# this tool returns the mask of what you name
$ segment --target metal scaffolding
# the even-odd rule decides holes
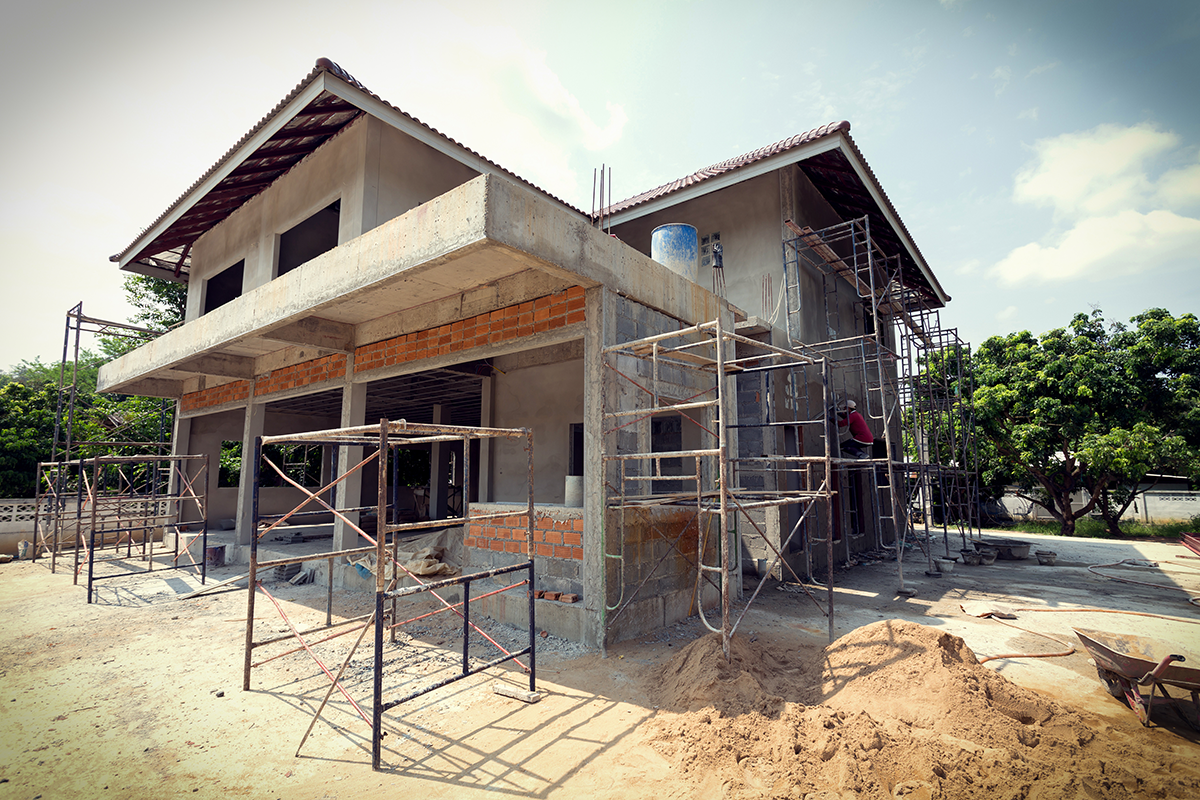
[[[899,256],[886,256],[871,238],[866,216],[816,231],[786,223],[798,236],[783,243],[787,344],[772,344],[770,328],[739,333],[722,319],[611,346],[604,351],[602,455],[605,493],[604,548],[606,582],[605,643],[620,617],[650,590],[671,584],[668,563],[679,563],[685,541],[695,552],[684,559],[694,576],[694,604],[705,627],[722,634],[726,655],[732,635],[769,576],[794,580],[817,602],[805,583],[821,584],[830,640],[834,629],[834,566],[863,551],[894,550],[902,593],[905,548],[915,542],[932,559],[932,529],[940,524],[948,551],[950,525],[965,538],[979,531],[978,495],[975,488],[974,433],[964,369],[969,350],[952,329],[943,329],[928,289],[909,282]],[[877,436],[870,453],[843,452],[838,415],[851,399]],[[757,586],[736,620],[732,604],[741,591],[742,553],[764,552]],[[646,510],[667,507],[689,510],[683,518],[655,519]],[[705,605],[721,606],[719,628],[705,617]],[[821,298],[817,309],[803,307],[815,297]],[[923,531],[914,530],[913,518],[921,518]]]
[[[605,496],[604,552],[606,574],[611,577],[604,613],[605,645],[614,625],[641,596],[652,579],[665,577],[667,558],[675,552],[695,571],[693,603],[706,627],[721,634],[727,657],[730,639],[746,612],[733,619],[732,602],[741,591],[741,535],[753,536],[771,556],[747,608],[773,572],[785,570],[801,583],[785,554],[799,540],[807,550],[823,544],[832,570],[831,538],[813,537],[811,519],[829,511],[832,495],[829,481],[837,460],[828,447],[818,455],[741,452],[737,434],[753,429],[774,434],[785,428],[817,427],[823,434],[833,423],[824,413],[806,414],[792,406],[781,420],[770,413],[757,421],[733,422],[737,379],[763,375],[814,376],[821,387],[828,384],[827,362],[817,354],[772,345],[737,333],[718,320],[613,346],[603,350],[606,379],[602,388],[602,455]],[[666,506],[689,509],[687,522],[671,531],[646,514],[646,510]],[[633,540],[634,519],[651,530],[653,566],[637,563],[645,552]],[[705,615],[706,585],[719,593],[720,627],[713,626]],[[772,535],[763,519],[782,515],[793,523],[786,537]],[[655,422],[678,421],[678,437],[656,435]],[[825,611],[832,635],[832,583],[830,579]],[[684,538],[695,539],[694,559],[679,547]]]
[[[51,571],[56,572],[60,554],[71,551],[74,584],[86,567],[87,603],[93,602],[96,581],[156,570],[156,557],[170,555],[169,561],[158,564],[157,569],[193,569],[206,582],[205,549],[207,544],[208,462],[207,455],[121,455],[122,450],[147,448],[147,443],[92,442],[92,448],[105,448],[107,455],[39,463],[39,489],[34,518],[38,550],[50,552]],[[120,562],[121,572],[108,572],[98,569],[107,562]],[[166,544],[168,531],[173,534],[169,551]],[[145,564],[145,570],[136,568],[135,561]]]
[[[164,532],[173,528],[177,534],[169,568],[194,567],[204,580],[203,550],[198,563],[190,549],[198,540],[204,545],[208,471],[204,457],[171,457],[166,428],[171,406],[163,400],[151,421],[157,423],[157,441],[120,441],[144,418],[108,420],[104,433],[115,441],[76,441],[76,431],[82,342],[84,333],[143,342],[160,335],[160,331],[85,315],[82,301],[66,312],[50,460],[38,463],[34,527],[35,537],[34,558],[49,552],[52,572],[57,570],[59,555],[68,550],[73,554],[74,582],[87,566],[88,602],[92,602],[95,581],[116,575],[97,575],[96,564],[112,560],[129,560],[135,557],[147,564],[147,570],[155,569],[156,540],[162,541]],[[177,547],[181,539],[187,543],[182,554]],[[189,564],[177,563],[186,555]],[[123,564],[126,574],[133,565]]]
[[[923,549],[931,575],[933,529],[940,526],[948,555],[950,526],[956,527],[964,544],[980,530],[974,421],[971,406],[962,399],[970,396],[969,347],[952,328],[942,328],[938,305],[920,279],[905,271],[898,255],[886,255],[871,236],[868,216],[816,231],[785,222],[797,236],[783,244],[789,337],[795,343],[815,337],[804,325],[820,318],[827,340],[810,345],[830,360],[834,406],[857,397],[863,416],[882,432],[882,448],[877,444],[870,458],[851,463],[839,478],[838,493],[847,500],[840,504],[838,524],[847,534],[841,555],[847,559],[854,548],[867,549],[898,539],[897,561],[902,591],[904,547],[910,536]],[[821,315],[802,308],[803,288],[820,282]],[[867,515],[860,506],[864,493],[871,506]],[[914,530],[912,520],[919,519],[923,530]]]
[[[512,661],[529,673],[529,692],[536,690],[533,535],[535,527],[532,431],[527,430],[410,423],[385,419],[374,425],[257,438],[253,460],[252,503],[255,536],[251,536],[243,682],[243,690],[249,691],[252,668],[304,649],[332,682],[299,746],[303,746],[334,690],[339,691],[371,729],[373,769],[380,769],[385,712],[448,684]],[[470,507],[470,465],[464,464],[463,504],[459,516],[416,522],[400,522],[398,457],[401,450],[438,443],[462,442],[464,458],[469,460],[471,440],[497,438],[524,440],[528,461],[528,525],[525,544],[525,561],[513,565],[432,582],[423,581],[400,561],[399,544],[404,537],[430,529],[461,526],[511,515],[511,511],[472,515]],[[384,700],[385,659],[384,632],[389,630],[391,644],[396,643],[396,628],[430,615],[400,620],[399,599],[427,592],[443,606],[436,613],[453,612],[462,619],[462,661],[460,671],[392,699]],[[319,560],[327,561],[328,578],[325,626],[298,632],[274,597],[263,586],[258,576],[264,571]],[[259,545],[263,536],[289,521],[296,522],[317,514],[331,514],[370,545],[322,554],[259,560]],[[263,455],[264,445],[302,444],[349,448],[365,455],[318,489],[306,488],[288,476],[285,468]],[[525,587],[528,605],[529,646],[510,653],[471,621],[470,601]],[[333,572],[337,559],[368,555],[374,558],[375,607],[370,616],[332,622]],[[369,716],[340,681],[367,631],[374,633],[373,692]],[[379,478],[376,504],[337,507],[331,500],[334,487],[373,464]],[[264,466],[304,495],[287,514],[260,514],[259,500]],[[255,599],[261,591],[272,603],[292,633],[255,641]],[[311,646],[357,631],[359,636],[335,676]],[[517,572],[527,573],[523,579],[488,594],[471,598],[471,582]],[[468,652],[472,631],[496,647],[501,654],[487,663],[472,665]],[[294,639],[299,646],[255,662],[252,655],[257,648]],[[447,600],[438,590],[461,586],[462,602]],[[309,642],[305,637],[349,625],[354,626]],[[375,525],[371,531],[357,515],[374,512]],[[528,655],[527,665],[518,659]]]

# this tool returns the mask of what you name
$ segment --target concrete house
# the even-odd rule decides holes
[[[539,587],[581,595],[581,603],[539,607],[539,627],[586,642],[630,636],[688,615],[697,578],[682,561],[646,583],[652,562],[663,562],[670,542],[631,551],[617,578],[605,515],[604,414],[605,350],[624,342],[720,319],[726,329],[784,348],[798,339],[815,344],[872,335],[894,350],[896,304],[865,302],[852,274],[799,268],[788,285],[785,246],[797,229],[818,231],[859,219],[869,227],[870,243],[928,308],[940,308],[948,299],[849,134],[849,123],[823,126],[610,206],[602,230],[593,218],[378,98],[336,64],[321,58],[311,73],[114,260],[124,270],[188,283],[186,323],[101,368],[100,390],[176,399],[175,453],[208,453],[212,464],[232,441],[250,453],[255,437],[363,425],[384,419],[532,430],[540,538],[536,557]],[[513,443],[483,440],[466,453],[450,445],[430,448],[428,489],[406,495],[402,503],[413,517],[444,518],[462,508],[461,488],[468,482],[471,511],[513,508],[513,517],[457,528],[465,571],[517,558],[511,546],[527,494],[525,452]],[[788,405],[783,376],[757,372],[738,377],[736,415],[766,427],[740,429],[735,447],[746,453],[803,452],[817,446],[770,427]],[[252,538],[251,468],[229,486],[212,482],[207,519],[235,521],[228,558],[239,559]],[[700,272],[694,280],[650,259],[652,231],[663,223],[690,223],[701,236]],[[375,476],[366,469],[339,484],[338,502],[349,507],[374,497]],[[304,496],[291,486],[262,488],[260,512],[283,513]],[[345,448],[319,456],[321,479],[341,472],[357,455]],[[610,611],[637,577],[640,604],[613,625]],[[757,517],[777,543],[787,536],[788,514],[778,511]],[[357,533],[331,518],[334,551],[358,545]],[[830,263],[849,261],[858,242],[831,243]],[[658,416],[647,437],[689,436]],[[511,614],[498,602],[485,610],[503,619]],[[337,579],[354,587],[353,570]],[[880,415],[881,429],[897,424]]]

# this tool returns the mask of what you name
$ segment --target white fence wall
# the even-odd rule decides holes
[[[1122,520],[1158,523],[1189,520],[1200,515],[1200,492],[1162,489],[1152,489],[1137,498],[1123,516]],[[1001,504],[1012,518],[1049,521],[1054,518],[1042,507],[1017,497],[1010,490],[1001,500]],[[1072,500],[1072,509],[1079,509],[1091,498],[1085,493],[1078,493]]]

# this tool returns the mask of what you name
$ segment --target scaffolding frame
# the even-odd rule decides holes
[[[616,599],[604,598],[604,647],[616,622],[638,597],[671,552],[679,553],[696,571],[693,603],[705,628],[722,635],[723,650],[728,658],[730,640],[772,571],[787,570],[803,586],[784,555],[798,533],[809,548],[814,542],[806,524],[822,505],[827,509],[832,499],[829,477],[837,460],[828,447],[822,455],[739,455],[736,438],[738,429],[812,426],[827,429],[833,422],[823,414],[784,421],[768,419],[752,423],[732,423],[733,377],[740,375],[813,371],[827,386],[827,361],[818,354],[780,347],[738,334],[720,319],[608,347],[602,351],[606,379],[602,384],[601,460],[604,467],[604,514],[616,514],[616,526],[603,525],[603,563],[614,563],[619,590]],[[660,505],[691,508],[691,520],[672,536],[650,521],[650,528],[669,546],[626,597],[627,542],[630,513]],[[740,595],[741,549],[738,539],[744,519],[747,536],[752,532],[774,556],[742,613],[733,619],[734,592]],[[671,449],[654,450],[651,419],[662,414],[680,415],[681,423],[693,425],[701,445]],[[796,522],[777,545],[750,512],[796,506]],[[714,586],[720,594],[720,628],[713,625],[705,614],[704,584]],[[679,549],[679,541],[695,524],[697,547],[694,560]],[[831,572],[824,610],[833,634],[832,555],[827,552]],[[770,474],[774,480],[751,488],[735,478],[749,474]],[[718,525],[718,551],[709,555],[707,541],[714,520]],[[832,539],[823,540],[828,552]],[[717,564],[705,562],[715,555]]]
[[[897,540],[897,567],[903,591],[903,557],[909,534],[926,555],[926,575],[938,575],[932,570],[935,497],[941,512],[939,522],[949,556],[949,527],[956,526],[964,544],[981,533],[974,423],[968,372],[964,368],[971,351],[955,329],[942,326],[939,308],[929,289],[907,273],[898,254],[888,256],[871,237],[870,218],[864,216],[818,230],[784,222],[798,236],[783,243],[789,338],[796,344],[802,337],[804,315],[801,286],[807,276],[821,281],[822,312],[828,340],[810,346],[830,357],[834,378],[833,399],[836,406],[856,394],[864,398],[864,416],[882,428],[885,451],[863,461],[887,463],[886,471],[865,463],[847,470],[845,484],[868,476],[874,524],[873,543],[883,543],[889,530]],[[861,537],[860,521],[850,518],[851,502],[843,505],[841,524]],[[932,371],[925,368],[939,363],[952,368]],[[912,517],[920,516],[923,530],[917,531]],[[849,559],[851,544],[849,537],[842,555]]]
[[[163,457],[169,450],[165,429],[169,405],[164,400],[158,414],[158,440],[153,442],[113,441],[74,441],[75,418],[78,399],[79,361],[83,334],[90,334],[129,339],[144,342],[161,335],[162,331],[85,315],[81,301],[66,312],[62,353],[57,388],[54,431],[49,462],[39,462],[37,469],[34,531],[35,535],[34,559],[46,548],[51,549],[51,573],[57,570],[57,557],[67,538],[66,528],[71,526],[72,514],[68,508],[74,498],[77,515],[84,506],[86,481],[79,463],[86,451],[93,457],[128,457],[128,450],[137,449],[147,456]],[[78,550],[83,544],[83,525],[76,519],[71,547],[76,551],[75,578],[77,584],[79,571]],[[126,433],[127,425],[108,432],[116,436]]]
[[[905,592],[904,553],[910,541],[923,548],[932,571],[932,511],[936,501],[948,553],[950,525],[957,525],[964,541],[980,532],[973,423],[964,364],[970,351],[954,329],[943,328],[929,288],[910,283],[899,255],[886,255],[871,236],[868,216],[816,230],[784,222],[796,236],[782,243],[788,347],[740,335],[721,319],[610,346],[603,351],[601,460],[604,466],[604,565],[613,564],[618,591],[610,587],[604,605],[605,645],[616,621],[648,584],[691,526],[696,524],[695,603],[705,628],[720,633],[727,658],[732,635],[770,576],[790,574],[826,616],[830,641],[834,634],[834,566],[861,551],[894,549],[901,592]],[[625,573],[632,511],[658,505],[694,508],[691,520],[672,536],[651,522],[652,532],[670,546],[628,593]],[[740,576],[741,533],[761,539],[773,556],[737,619],[732,619],[734,577]],[[861,458],[842,451],[838,412],[854,397],[863,416],[879,434],[872,452]],[[684,425],[699,427],[700,445],[654,448],[650,420],[662,414],[680,414]],[[790,509],[775,543],[749,512],[771,506]],[[738,382],[760,373],[774,374],[752,403],[741,403]],[[706,618],[703,595],[706,582],[720,590],[720,628]],[[705,564],[707,538],[713,519],[719,520],[719,562]],[[775,442],[754,455],[736,437],[757,431]],[[818,583],[816,558],[823,559],[825,603],[818,602],[805,581]],[[803,580],[785,557],[798,533]],[[816,311],[802,307],[815,288],[822,304]],[[918,533],[913,524],[914,504],[919,505],[924,530]],[[923,368],[939,361],[952,368],[933,374]],[[734,423],[733,403],[742,409]]]
[[[87,603],[93,603],[96,581],[155,571],[155,558],[164,553],[156,547],[156,538],[166,551],[166,532],[172,531],[171,561],[158,569],[193,569],[206,582],[205,549],[207,545],[208,455],[119,455],[122,449],[147,447],[149,443],[94,442],[93,446],[107,448],[110,454],[39,463],[39,489],[34,520],[38,549],[51,552],[51,573],[56,572],[60,553],[71,550],[73,583],[77,585],[86,566]],[[97,565],[118,560],[127,568],[122,573],[97,575]],[[130,569],[135,559],[146,564],[146,570]],[[199,541],[199,562],[191,548]],[[179,544],[181,539],[186,542],[181,553]],[[187,563],[179,562],[186,555]]]
[[[512,660],[529,674],[529,692],[536,692],[535,583],[533,536],[535,525],[532,431],[525,428],[490,428],[414,423],[381,419],[379,424],[256,438],[253,464],[252,499],[253,534],[250,546],[243,681],[243,691],[249,691],[252,668],[304,649],[330,680],[331,684],[296,752],[302,748],[334,690],[339,691],[371,729],[372,769],[381,769],[384,714],[397,706],[449,684]],[[399,542],[407,535],[429,529],[458,526],[512,515],[510,511],[472,515],[470,509],[470,440],[499,438],[524,440],[528,463],[528,488],[525,562],[428,583],[405,567],[399,557]],[[435,613],[454,612],[463,620],[461,671],[392,700],[383,701],[384,631],[390,631],[390,643],[396,643],[396,628],[432,615],[427,613],[401,622],[398,616],[400,598],[428,592],[443,606]],[[449,442],[462,442],[465,461],[462,511],[460,516],[416,522],[399,522],[398,469],[386,469],[387,460],[396,465],[400,449]],[[319,560],[328,562],[326,625],[299,632],[274,597],[263,587],[258,575],[262,570]],[[258,549],[261,538],[287,521],[330,512],[370,545],[327,553],[259,561]],[[285,469],[262,454],[265,444],[302,444],[375,449],[318,489],[306,488],[287,476]],[[529,644],[511,653],[480,629],[470,618],[470,602],[526,586]],[[369,616],[332,622],[333,567],[338,557],[374,556],[375,608]],[[374,631],[372,713],[368,716],[341,683],[341,677],[368,631]],[[339,508],[326,498],[337,485],[373,462],[377,464],[378,485],[376,505]],[[259,499],[264,464],[305,497],[285,514],[260,514]],[[287,624],[292,634],[254,641],[255,597],[262,591]],[[360,634],[335,676],[312,650],[311,645],[356,632]],[[527,577],[493,592],[471,598],[471,582],[523,571]],[[471,630],[500,650],[502,655],[478,666],[471,666],[469,652]],[[252,660],[254,649],[295,638],[299,646],[256,662]],[[374,510],[376,525],[372,535],[350,514]],[[462,603],[449,602],[437,590],[461,585]],[[360,624],[310,643],[303,637],[356,623]],[[518,660],[528,654],[528,665]],[[406,578],[415,585],[401,586]],[[320,510],[305,511],[312,504]]]

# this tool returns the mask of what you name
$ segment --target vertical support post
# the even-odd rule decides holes
[[[492,437],[484,437],[479,440],[479,461],[478,502],[487,503],[492,501],[492,492],[491,467],[492,461],[493,441]],[[493,427],[493,390],[494,378],[489,376],[481,379],[481,402],[480,425],[484,427]]]
[[[93,579],[95,556],[95,536],[98,514],[97,510],[99,470],[100,456],[94,456],[92,471],[93,475],[92,486],[97,496],[92,502],[91,521],[89,536],[88,559],[87,597],[87,604],[93,603]],[[81,474],[83,462],[81,458]]]
[[[429,502],[429,519],[442,519],[446,517],[447,495],[450,448],[446,442],[436,442],[431,445]],[[441,404],[434,404],[433,409],[433,425],[450,425],[449,408]]]
[[[835,422],[828,412],[830,401],[829,385],[830,379],[828,358],[822,360],[823,414],[825,433],[824,439],[825,453],[825,469],[827,490],[824,494],[827,510],[828,529],[826,533],[827,584],[827,617],[829,642],[834,641],[834,565],[833,542],[834,538],[833,497],[832,493],[836,490],[833,483],[832,445],[838,435]]]
[[[367,384],[352,384],[344,387],[342,396],[341,427],[355,427],[365,424]],[[357,508],[362,506],[362,470],[358,470],[341,481],[336,488],[336,508]],[[339,445],[336,449],[335,462],[337,475],[344,475],[363,460],[363,447],[359,445]],[[334,523],[333,547],[335,551],[359,547],[362,543],[358,533],[337,516]],[[360,511],[345,511],[345,516],[357,525],[360,521]]]
[[[528,491],[526,549],[527,556],[530,566],[530,582],[528,587],[529,605],[530,638],[531,646],[529,658],[530,682],[530,691],[535,691],[536,657],[536,648],[533,633],[535,622],[533,577],[534,573],[534,543],[533,536],[535,523],[534,518],[534,467],[533,434],[532,429],[526,429],[528,461]],[[467,606],[464,601],[464,614]]]
[[[245,469],[245,454],[261,445],[260,439],[264,432],[266,405],[255,401],[253,396],[246,408],[242,445],[243,461],[238,492],[236,543],[240,545],[249,545],[257,539],[257,517],[251,506],[258,500],[251,501],[250,496],[257,493],[257,489],[252,484],[260,475],[259,463],[257,459],[252,470]],[[261,453],[256,451],[255,457],[260,459]]]
[[[469,672],[469,644],[470,622],[470,580],[464,580],[462,584],[462,607],[463,611],[462,618],[462,648],[461,669],[462,675],[466,676]]]
[[[386,584],[385,564],[387,529],[387,483],[389,443],[388,419],[380,419],[377,464],[377,500],[375,541],[376,569],[375,577],[374,662],[372,741],[372,768],[377,771],[380,765],[382,736],[382,680],[383,658],[383,633],[387,623],[383,616]]]
[[[257,553],[258,539],[257,530],[259,519],[260,471],[262,447],[262,436],[257,436],[254,441],[252,469],[251,522],[252,522],[248,570],[247,620],[246,625],[243,682],[243,691],[249,691],[252,659],[254,614],[254,610],[257,587]],[[242,473],[246,473],[244,457]]]
[[[721,545],[722,643],[724,656],[729,662],[731,629],[730,610],[731,557],[728,530],[728,493],[729,467],[727,433],[728,416],[727,411],[728,399],[726,389],[725,344],[722,314],[718,313],[716,324],[716,342],[718,410],[719,492]]]

